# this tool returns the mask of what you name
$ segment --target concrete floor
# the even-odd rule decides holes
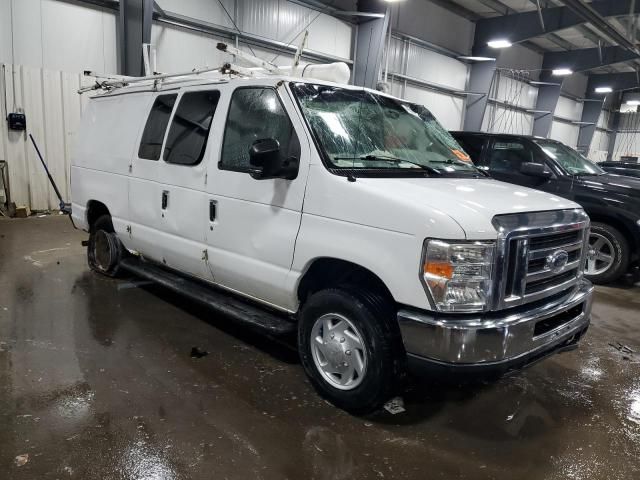
[[[309,386],[293,349],[246,333],[160,289],[133,281],[109,280],[88,272],[80,242],[86,235],[73,230],[65,217],[0,220],[0,479],[68,478],[91,479],[363,479],[367,478],[626,479],[640,479],[640,353],[629,352],[615,342],[640,352],[640,288],[598,288],[592,327],[578,350],[551,358],[518,375],[485,385],[423,384],[405,394],[406,412],[395,416],[384,411],[366,418],[352,417],[322,401]],[[190,358],[193,346],[211,352],[201,359]]]

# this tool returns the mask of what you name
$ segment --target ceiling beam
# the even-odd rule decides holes
[[[539,20],[539,14],[537,10],[477,20],[476,26],[474,48],[486,45],[487,41],[496,38],[505,38],[513,43],[517,43],[561,30],[582,25],[587,22],[583,17],[567,6],[542,9],[542,15],[545,27],[544,31]],[[598,14],[603,17],[629,15],[633,0],[596,0],[589,5]],[[640,13],[640,1],[634,1],[633,8],[635,13]]]
[[[640,80],[638,72],[626,72],[622,73],[594,74],[589,76],[589,79],[587,89],[587,95],[594,91],[598,87],[610,87],[615,91],[629,90],[637,88],[640,88]]]
[[[629,51],[618,46],[609,46],[611,47],[594,48],[574,50],[563,52],[548,52],[544,54],[542,68],[551,70],[558,68],[568,68],[575,72],[587,71],[597,68],[638,59],[637,55]]]
[[[599,12],[588,4],[584,3],[580,0],[561,0],[564,4],[605,36],[609,37],[620,46],[638,55],[639,53],[636,44],[628,39],[614,28]],[[629,10],[635,6],[635,1],[632,0]]]
[[[451,0],[427,0],[433,4],[439,6],[455,14],[473,22],[477,21],[482,17],[476,13],[456,3]]]

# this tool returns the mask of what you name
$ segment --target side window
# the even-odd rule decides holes
[[[481,159],[482,149],[485,142],[484,138],[477,136],[466,135],[464,136],[456,136],[456,141],[462,146],[464,150],[471,158],[474,164],[478,165]]]
[[[155,160],[159,160],[161,152],[162,145],[171,113],[178,94],[171,94],[169,95],[161,95],[156,98],[150,112],[143,132],[138,152],[138,157],[144,159]]]
[[[509,141],[495,140],[488,156],[486,163],[490,172],[496,172],[508,174],[519,174],[522,163],[529,162],[535,162],[534,154],[531,148],[523,142],[516,140],[507,140]]]
[[[197,91],[186,93],[182,96],[172,120],[163,155],[164,160],[168,163],[184,165],[195,165],[201,162],[204,154],[211,124],[220,95],[218,91]]]
[[[283,160],[294,157],[299,160],[300,154],[300,145],[293,126],[274,89],[270,88],[240,88],[233,93],[226,124],[219,168],[225,170],[246,171],[250,168],[249,155],[249,149],[255,141],[271,138],[277,140],[280,146],[280,154]]]

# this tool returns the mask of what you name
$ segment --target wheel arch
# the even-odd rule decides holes
[[[597,212],[587,211],[588,214],[592,223],[595,222],[606,224],[618,230],[625,238],[631,248],[630,254],[632,258],[638,258],[640,247],[640,239],[638,239],[633,234],[625,221],[602,212],[596,211]]]
[[[298,301],[302,304],[309,296],[318,291],[328,287],[347,284],[366,287],[385,296],[391,301],[395,303],[393,295],[383,280],[375,273],[369,269],[353,262],[338,258],[332,257],[319,257],[310,261],[300,278],[296,289]]]
[[[96,220],[102,216],[107,215],[112,216],[107,206],[103,202],[96,200],[89,200],[87,203],[86,212],[86,216],[87,226],[89,227],[89,231],[91,231]]]

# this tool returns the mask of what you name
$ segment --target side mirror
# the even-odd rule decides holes
[[[249,159],[251,167],[250,173],[253,178],[258,180],[276,178],[294,179],[297,175],[297,169],[298,163],[297,159],[290,159],[282,160],[281,158],[279,142],[276,139],[270,138],[255,140],[249,150]]]
[[[520,171],[522,174],[536,177],[546,179],[550,178],[552,176],[552,172],[543,164],[530,162],[526,162],[521,164]]]

